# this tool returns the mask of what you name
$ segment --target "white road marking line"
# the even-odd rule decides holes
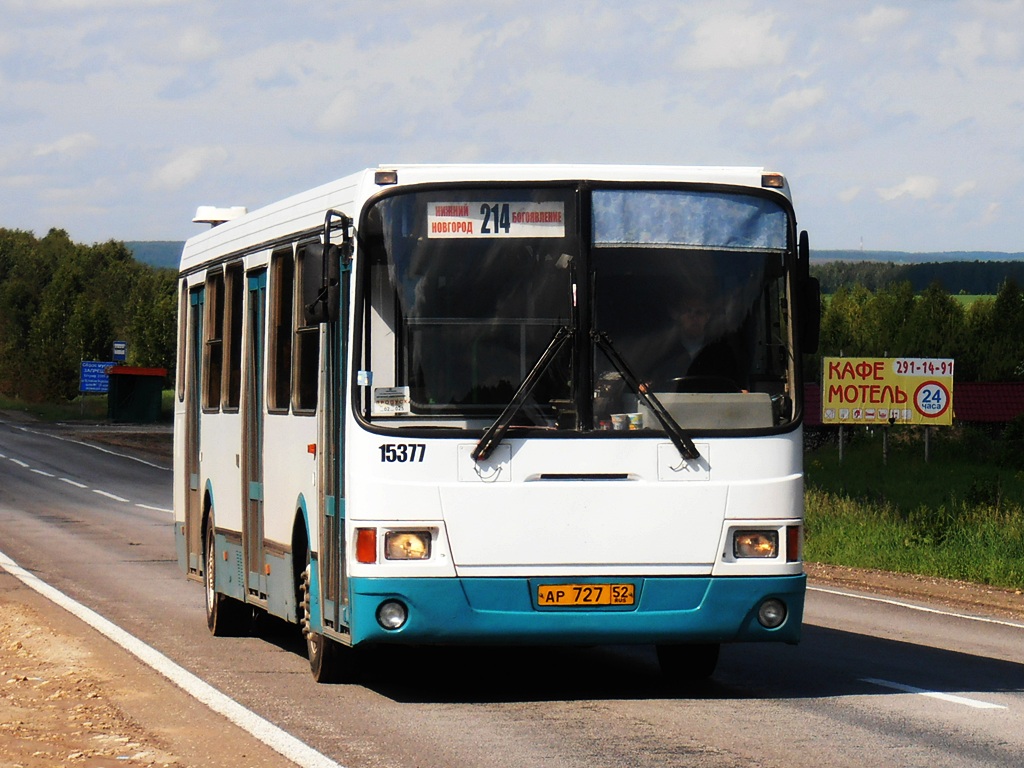
[[[872,602],[876,602],[918,611],[928,613],[1020,629],[1024,629],[1024,623],[1010,621],[981,616],[966,614],[923,606],[892,599],[878,597],[819,587],[808,586],[806,590]]]
[[[163,466],[138,457],[112,450],[96,445],[71,438],[58,435],[52,433],[35,430],[21,426],[11,427],[27,433],[48,437],[54,439],[79,445],[118,457],[127,459],[164,471],[172,471],[171,467]]]
[[[99,489],[93,489],[93,492],[97,494],[113,500],[129,504],[130,500]]]
[[[82,605],[19,566],[0,550],[0,566],[23,583],[94,628],[129,652],[214,711],[221,714],[265,744],[296,764],[305,768],[342,768],[339,764],[272,723],[247,709],[206,682],[181,667],[162,654],[92,610]]]
[[[140,459],[136,456],[131,456],[106,449],[99,445],[94,445],[90,442],[84,442],[81,440],[77,440],[72,437],[62,437],[51,432],[44,432],[26,427],[15,426],[0,420],[0,424],[4,424],[12,429],[15,429],[32,434],[42,435],[44,437],[51,437],[55,440],[61,440],[64,442],[73,442],[77,445],[83,445],[97,451],[124,459],[129,459],[140,464],[162,470],[165,472],[170,472],[172,468],[148,462],[144,459]]]
[[[915,694],[942,700],[979,709],[1007,709],[1006,705],[1000,705],[960,696],[923,689],[899,683],[875,678],[860,678],[860,681],[906,693]]]
[[[173,514],[173,510],[155,506],[138,503],[134,505],[139,508],[151,511],[161,512],[171,514]]]
[[[10,457],[9,460],[18,465],[42,476],[59,479],[60,481],[81,489],[85,489],[89,486],[64,477],[58,477],[51,473],[38,469],[31,468],[27,463]],[[124,498],[108,492],[98,489],[92,489],[94,493],[122,503],[130,503],[130,499]],[[153,511],[162,512],[173,514],[173,510],[159,507],[141,504],[135,504],[136,507]],[[2,454],[0,458],[5,458]]]

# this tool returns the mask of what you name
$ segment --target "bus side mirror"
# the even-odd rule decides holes
[[[800,302],[799,325],[801,352],[805,354],[813,354],[817,352],[820,338],[821,304],[819,279],[810,277],[809,257],[809,239],[806,230],[799,233],[797,260],[797,289]]]
[[[325,246],[317,243],[306,246],[302,266],[302,299],[304,319],[307,325],[314,325],[336,320],[338,314],[340,294],[340,252],[338,246],[334,245]]]

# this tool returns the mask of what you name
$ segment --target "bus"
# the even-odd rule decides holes
[[[641,644],[654,647],[663,675],[685,681],[712,675],[724,642],[799,642],[804,602],[801,355],[815,351],[820,316],[818,283],[809,275],[807,232],[799,233],[786,177],[757,167],[451,164],[372,167],[254,211],[200,207],[195,220],[213,225],[186,241],[180,265],[174,468],[175,544],[180,567],[204,586],[207,624],[214,635],[244,634],[260,611],[300,625],[316,681],[356,680],[369,663],[365,649],[384,646]]]

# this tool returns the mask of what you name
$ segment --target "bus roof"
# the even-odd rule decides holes
[[[490,183],[533,181],[541,182],[578,180],[616,182],[670,182],[720,184],[764,188],[766,176],[773,178],[772,190],[789,199],[789,188],[784,178],[761,167],[571,164],[383,164],[375,168],[368,168],[292,196],[216,225],[186,240],[180,267],[183,274],[230,254],[241,253],[305,232],[313,233],[323,225],[325,212],[331,208],[356,217],[356,202],[365,200],[383,188],[375,182],[375,174],[381,171],[395,172],[399,186],[460,181]]]

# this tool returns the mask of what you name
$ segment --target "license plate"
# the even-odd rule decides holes
[[[540,607],[583,606],[601,606],[634,605],[634,584],[562,584],[538,586],[537,600]]]

